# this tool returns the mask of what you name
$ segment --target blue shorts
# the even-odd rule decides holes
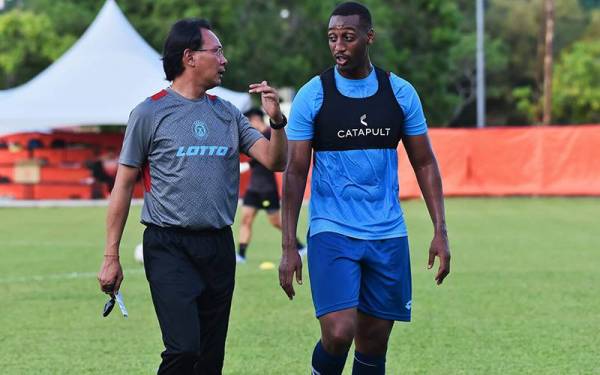
[[[412,293],[408,237],[402,237],[380,240],[362,240],[331,232],[322,232],[308,238],[308,262],[312,296],[317,318],[331,312],[357,307],[359,311],[374,317],[387,320],[410,321]]]

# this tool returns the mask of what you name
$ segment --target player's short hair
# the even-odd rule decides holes
[[[167,37],[164,44],[162,62],[167,81],[172,81],[184,72],[184,68],[182,61],[183,54],[185,49],[197,50],[202,48],[202,29],[212,30],[208,21],[204,19],[183,19],[173,24]]]
[[[244,112],[244,116],[245,116],[249,118],[253,116],[260,116],[261,118],[264,117],[264,113],[261,109],[257,107],[254,107]]]
[[[343,16],[358,15],[360,24],[364,28],[368,31],[372,28],[372,20],[370,12],[367,7],[359,3],[350,1],[342,3],[335,7],[335,8],[331,14],[330,18],[336,15]]]

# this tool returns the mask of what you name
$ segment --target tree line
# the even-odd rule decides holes
[[[222,85],[235,90],[246,90],[247,83],[266,78],[277,87],[291,87],[295,89],[333,63],[327,46],[326,29],[330,12],[339,0],[205,0],[201,2],[190,0],[117,0],[118,4],[138,32],[159,52],[171,24],[182,17],[206,17],[221,39],[230,65]],[[411,82],[418,90],[431,126],[473,126],[475,119],[475,0],[363,0],[373,14],[376,41],[371,50],[372,62],[385,69],[392,71]],[[514,125],[537,124],[541,119],[544,41],[543,0],[487,0],[485,13],[486,29],[486,65],[488,125]],[[5,0],[5,9],[0,12],[0,89],[10,88],[28,81],[59,57],[81,36],[104,4],[104,0]],[[553,83],[553,119],[557,124],[600,123],[600,0],[556,0],[555,61]]]

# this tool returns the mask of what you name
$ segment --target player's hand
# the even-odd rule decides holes
[[[98,274],[98,280],[100,285],[100,289],[105,293],[112,295],[118,291],[122,282],[123,278],[123,273],[121,265],[118,257],[104,257],[104,261]]]
[[[274,123],[279,124],[283,122],[283,115],[280,108],[279,101],[279,97],[277,91],[273,88],[269,86],[267,81],[263,81],[260,83],[249,84],[249,93],[257,93],[261,94],[261,100],[262,106],[267,114],[273,121]]]
[[[428,267],[426,268],[430,269],[433,267],[436,255],[438,257],[440,264],[435,279],[437,285],[440,285],[448,275],[450,272],[450,266],[451,256],[449,248],[448,240],[447,236],[445,232],[435,234],[430,246],[429,252]]]
[[[284,248],[279,267],[279,277],[280,285],[290,300],[292,300],[295,295],[293,284],[294,273],[295,273],[297,284],[302,285],[302,260],[296,248],[288,250]]]

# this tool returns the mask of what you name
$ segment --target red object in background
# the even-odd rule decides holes
[[[8,183],[10,184],[0,184],[0,199],[16,199],[18,200],[33,199],[33,190],[32,185],[20,184]]]
[[[243,198],[244,195],[250,180],[250,177],[251,171],[249,170],[245,172],[240,174],[240,178],[239,197]],[[240,154],[240,163],[249,163],[251,159],[250,157],[249,157],[244,154]]]
[[[500,196],[523,195],[546,196],[600,196],[600,168],[596,165],[600,155],[600,126],[594,125],[586,126],[549,126],[472,129],[431,129],[429,132],[443,178],[445,196]],[[403,149],[399,151],[400,197],[419,197],[420,193],[417,182]]]
[[[5,166],[11,164],[11,165],[19,161],[29,159],[29,151],[24,150],[13,152],[6,149],[0,149],[0,164]]]
[[[12,183],[10,184],[0,184],[0,198],[24,200],[47,200],[82,199],[92,199],[92,189],[90,185],[58,184],[16,184]]]
[[[112,148],[118,151],[120,150],[123,138],[123,134],[119,133],[86,133],[60,132],[49,133],[19,133],[1,136],[0,139],[7,143],[18,143],[25,147],[30,139],[39,139],[45,148],[52,148],[51,145],[57,141],[61,141],[68,147],[74,145],[97,145],[107,149]]]
[[[40,170],[41,180],[40,178],[41,183],[65,183],[88,184],[91,182],[92,174],[90,170],[86,168],[68,168],[46,167],[42,167]]]
[[[472,129],[430,129],[429,133],[443,177],[445,196],[504,196],[509,195],[564,196],[600,196],[600,170],[595,163],[600,157],[600,125],[580,126],[525,127]],[[89,186],[78,183],[85,173],[76,169],[63,169],[53,171],[47,166],[41,169],[42,185],[0,184],[0,197],[11,197],[15,199],[63,199],[56,197],[87,199]],[[405,198],[420,197],[420,192],[414,174],[401,144],[399,150],[399,163],[400,197]],[[66,134],[59,134],[68,142],[86,140],[107,150],[118,152],[122,141],[122,134]],[[11,152],[7,150],[0,150],[0,175],[11,172],[16,161],[29,158],[28,151]],[[48,151],[37,149],[33,153],[46,156],[60,154],[72,160],[89,156],[92,149],[56,149]],[[47,146],[55,135],[35,133],[1,137],[5,141],[17,141],[24,145],[31,138],[40,139]],[[71,184],[43,184],[50,176],[59,176],[62,170],[64,174],[59,180],[70,180]],[[240,197],[244,193],[249,180],[250,171],[240,176]],[[143,186],[139,182],[134,189],[134,197],[139,198],[143,196]],[[310,171],[305,194],[305,198],[310,197]],[[59,163],[65,159],[52,157],[52,161]],[[281,173],[276,173],[277,179],[281,187]],[[242,156],[241,161],[249,160],[246,156]]]
[[[145,190],[143,183],[139,182],[135,184],[133,194],[133,198],[134,198],[138,199],[143,198]]]
[[[73,148],[55,149],[42,148],[33,150],[33,158],[44,160],[50,165],[58,165],[66,163],[83,163],[86,161],[94,159],[94,151],[89,148]]]
[[[31,185],[33,188],[33,195],[32,199],[40,200],[49,199],[92,199],[92,189],[91,185],[58,184],[42,184]]]

